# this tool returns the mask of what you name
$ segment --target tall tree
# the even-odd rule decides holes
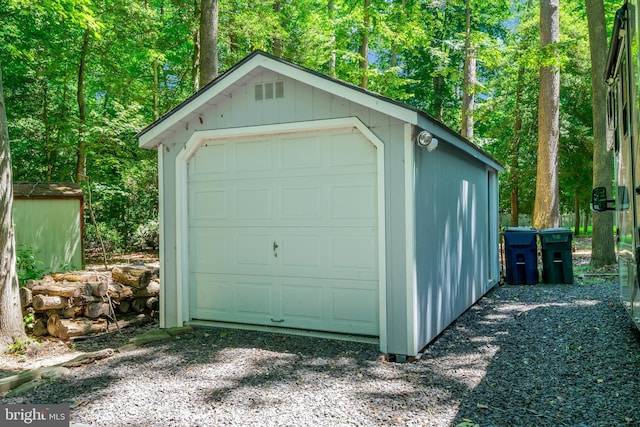
[[[465,55],[463,75],[463,91],[461,135],[469,139],[473,139],[473,134],[474,130],[473,123],[473,117],[475,98],[476,70],[476,51],[471,39],[471,11],[470,0],[465,0],[465,11],[466,15],[465,34]]]
[[[202,0],[200,14],[200,71],[199,86],[201,88],[217,77],[218,73],[218,0]]]
[[[360,87],[367,89],[368,87],[368,69],[369,63],[368,59],[369,45],[369,31],[371,15],[370,14],[370,0],[364,0],[363,15],[363,20],[360,35],[359,62],[359,66],[361,73]]]
[[[276,25],[273,29],[272,52],[274,56],[281,58],[283,57],[283,44],[281,31],[281,27],[280,23],[282,14],[282,5],[281,0],[275,0],[273,4],[273,11],[276,18]]]
[[[88,53],[90,31],[87,26],[84,31],[80,56],[80,60],[77,83],[77,93],[78,115],[79,122],[78,129],[77,157],[75,182],[81,183],[86,174],[86,161],[87,153],[86,130],[86,119],[87,115],[86,111],[85,94],[84,87],[85,89],[86,61]]]
[[[540,84],[538,118],[538,155],[536,181],[536,192],[534,209],[533,224],[535,228],[541,229],[558,226],[560,218],[559,201],[558,168],[559,136],[559,111],[560,77],[558,62],[557,44],[559,40],[559,0],[540,0],[540,43],[542,54],[542,62],[540,66]]]
[[[519,224],[519,202],[520,180],[520,148],[522,137],[523,109],[523,98],[525,71],[524,65],[520,65],[518,72],[517,82],[515,96],[514,125],[512,148],[510,155],[510,170],[511,192],[511,216],[510,225],[516,228]]]
[[[332,77],[336,77],[336,45],[335,22],[335,12],[336,6],[334,0],[328,0],[327,5],[327,10],[328,20],[332,23],[330,31],[330,36],[329,43],[330,53],[328,67],[328,74]]]
[[[16,268],[16,255],[12,204],[13,200],[12,183],[12,172],[5,104],[2,83],[2,75],[0,66],[0,351],[4,352],[5,348],[19,338],[27,338],[22,320],[18,286],[18,278]]]
[[[193,87],[196,92],[200,87],[200,76],[199,72],[200,68],[200,26],[196,27],[198,28],[193,28],[192,33],[193,52],[191,59],[191,78],[193,83]],[[194,13],[196,22],[200,23],[201,19],[200,0],[193,0],[194,6]]]
[[[604,4],[603,0],[586,0],[586,6],[589,34],[589,42],[591,58],[593,129],[593,187],[604,186],[611,195],[611,188],[613,164],[612,154],[607,149],[606,113],[607,99],[607,91],[604,77],[607,54],[607,42]],[[607,211],[593,215],[592,253],[591,264],[597,267],[612,264],[616,262],[613,233],[613,212]]]

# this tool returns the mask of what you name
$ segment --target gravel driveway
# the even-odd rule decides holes
[[[0,399],[0,403],[65,403],[71,405],[72,422],[92,426],[371,426],[521,426],[640,426],[640,346],[617,297],[617,285],[607,282],[584,284],[579,279],[575,285],[498,286],[469,310],[428,347],[422,359],[414,363],[388,363],[380,361],[377,345],[295,336],[215,328],[197,328],[187,334],[108,358],[91,365],[73,369],[69,375],[40,387],[30,396]],[[118,342],[79,342],[78,349],[92,350],[100,346],[118,346]]]

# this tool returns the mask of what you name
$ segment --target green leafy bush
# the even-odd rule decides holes
[[[27,280],[35,280],[43,278],[42,262],[36,259],[34,250],[30,247],[18,249],[16,253],[18,278],[20,286],[24,286]]]
[[[98,223],[98,231],[108,253],[119,252],[125,249],[124,239],[121,233],[117,230],[108,226],[103,223]],[[95,226],[91,223],[87,223],[85,230],[85,248],[90,251],[93,249],[101,250],[101,244]]]
[[[36,321],[35,314],[34,312],[28,312],[23,318],[23,322],[27,333],[31,333],[33,330]]]
[[[28,349],[31,345],[39,345],[38,343],[29,338],[24,339],[22,338],[17,339],[11,344],[7,348],[6,353],[16,355],[21,355],[25,354]]]
[[[142,250],[157,250],[159,247],[159,222],[155,219],[151,219],[144,223],[139,225],[134,234],[134,245]]]

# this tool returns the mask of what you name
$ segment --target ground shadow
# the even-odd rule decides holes
[[[504,298],[513,299],[513,304],[506,303],[493,306],[502,308],[500,313],[487,311],[477,320],[493,322],[489,329],[485,325],[474,330],[473,325],[458,339],[465,338],[481,345],[467,349],[475,354],[481,351],[482,342],[495,348],[495,354],[490,357],[481,381],[471,387],[462,400],[453,425],[471,421],[481,426],[595,426],[640,425],[640,415],[637,410],[637,398],[640,394],[640,347],[627,316],[616,300],[616,285],[607,284],[611,291],[603,299],[601,294],[571,299],[560,297],[566,286],[506,287],[500,292]],[[519,292],[535,292],[544,294],[533,304],[517,304]]]

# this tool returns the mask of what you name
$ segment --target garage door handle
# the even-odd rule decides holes
[[[279,256],[277,254],[277,250],[279,247],[279,245],[275,242],[273,242],[273,246],[274,256],[275,257]]]
[[[271,318],[271,322],[276,323],[282,323],[286,320],[282,319],[279,319],[277,320],[273,318]]]

